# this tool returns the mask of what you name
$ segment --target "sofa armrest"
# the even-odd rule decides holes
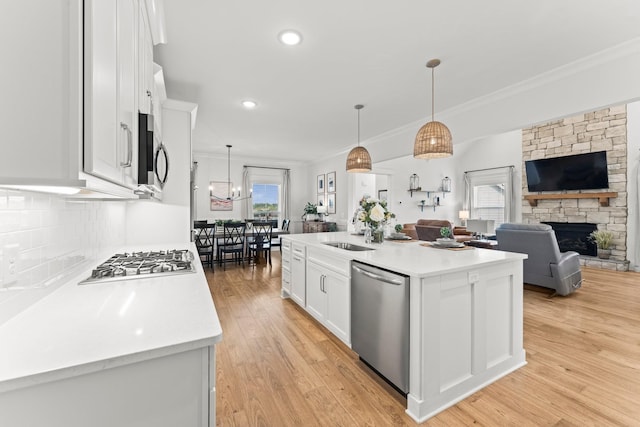
[[[453,234],[456,235],[464,235],[471,236],[474,234],[473,233],[467,230],[466,227],[459,226],[455,226],[453,229]]]

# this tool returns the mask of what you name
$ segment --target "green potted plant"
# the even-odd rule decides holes
[[[403,228],[402,224],[396,224],[394,228],[397,233],[401,233],[403,229]]]
[[[448,227],[441,227],[440,229],[440,233],[442,237],[442,239],[446,239],[453,240],[453,236],[450,228]]]
[[[608,230],[596,230],[591,232],[588,238],[596,244],[598,250],[597,253],[599,258],[606,259],[610,258],[611,251],[611,247],[613,239],[613,233]]]
[[[306,206],[304,207],[304,211],[302,216],[302,220],[311,221],[309,220],[314,220],[316,219],[317,211],[317,205],[314,204],[310,202],[307,202]]]

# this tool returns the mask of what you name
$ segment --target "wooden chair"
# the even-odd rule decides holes
[[[265,257],[268,261],[270,266],[272,265],[271,258],[272,236],[272,224],[268,222],[253,222],[253,235],[251,240],[248,245],[249,256],[253,261],[254,267],[257,262],[260,253],[264,253]]]
[[[214,270],[213,261],[215,224],[200,223],[194,223],[194,230],[196,231],[195,242],[196,247],[201,260],[201,262],[204,256],[204,265],[208,264]]]
[[[289,219],[284,219],[286,220],[283,220],[282,226],[280,230],[282,235],[283,234],[288,234],[288,232],[290,221]],[[278,236],[277,237],[273,237],[271,241],[271,246],[274,247],[278,246],[277,247],[281,248],[281,238],[282,237]]]
[[[225,223],[223,226],[223,238],[218,240],[218,247],[217,252],[219,264],[225,265],[224,269],[226,269],[226,261],[234,261],[239,264],[241,262],[244,267],[245,234],[245,224],[237,222],[235,223]],[[225,256],[229,254],[233,255],[230,259]]]

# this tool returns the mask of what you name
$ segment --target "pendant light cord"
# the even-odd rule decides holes
[[[436,67],[432,67],[432,104],[432,122],[435,121],[434,118],[434,110],[435,112],[434,105],[434,100],[435,96],[434,89],[434,68]]]
[[[357,129],[357,137],[358,145],[359,147],[360,141],[360,109],[357,109],[357,119],[358,124]]]

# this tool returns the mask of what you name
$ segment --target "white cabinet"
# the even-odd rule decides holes
[[[139,4],[140,10],[138,22],[138,95],[138,108],[140,112],[147,114],[155,114],[154,107],[154,103],[158,102],[155,95],[153,52],[153,45],[149,20],[146,11],[145,2],[143,1]]]
[[[286,239],[282,239],[281,244],[281,254],[282,276],[281,281],[282,279],[281,297],[289,297],[291,293],[291,242]]]
[[[85,124],[84,145],[84,171],[116,183],[133,187],[137,182],[137,68],[137,54],[139,4],[137,0],[120,0],[107,2],[98,0],[86,0],[85,4],[84,87],[85,100],[84,109]]]
[[[302,307],[306,307],[306,249],[305,245],[297,242],[292,242],[291,267],[291,298]]]
[[[324,254],[322,250],[315,248],[309,248],[307,262],[307,300],[307,311],[346,344],[350,346],[350,309],[350,281],[348,263],[340,259],[335,259],[329,254]]]
[[[173,100],[168,100],[163,104],[162,113],[164,118],[163,125],[163,143],[168,161],[167,179],[162,191],[162,201],[167,204],[183,207],[180,219],[171,225],[182,232],[185,241],[189,241],[191,228],[189,215],[190,195],[191,151],[192,133],[197,113],[197,104]],[[157,171],[162,177],[162,170]],[[155,143],[160,143],[157,139]]]
[[[0,184],[47,183],[62,185],[78,184],[81,147],[81,107],[82,57],[80,49],[82,38],[82,16],[79,2],[56,0],[34,0],[4,3],[0,15],[0,33],[3,39],[2,48],[2,66],[0,70],[0,90],[3,100],[0,104],[0,127],[2,134],[0,141]]]
[[[150,27],[162,28],[162,23],[150,22],[140,0],[33,0],[28,2],[15,2],[0,15],[0,27],[9,43],[3,46],[3,61],[13,66],[0,70],[0,90],[7,101],[0,112],[0,127],[3,131],[0,161],[0,185],[32,186],[36,185],[81,187],[113,195],[132,198],[137,176],[137,113],[140,100],[140,60],[145,64],[144,74],[153,87],[152,46],[146,41],[140,41],[141,25],[145,39],[149,37]],[[146,56],[142,61],[139,57],[141,45]]]
[[[177,353],[162,355],[148,359],[131,363],[112,367],[120,361],[116,359],[104,361],[102,370],[80,375],[70,372],[68,377],[50,381],[6,392],[0,393],[0,422],[3,426],[22,427],[36,426],[95,427],[134,427],[215,426],[215,345]]]

